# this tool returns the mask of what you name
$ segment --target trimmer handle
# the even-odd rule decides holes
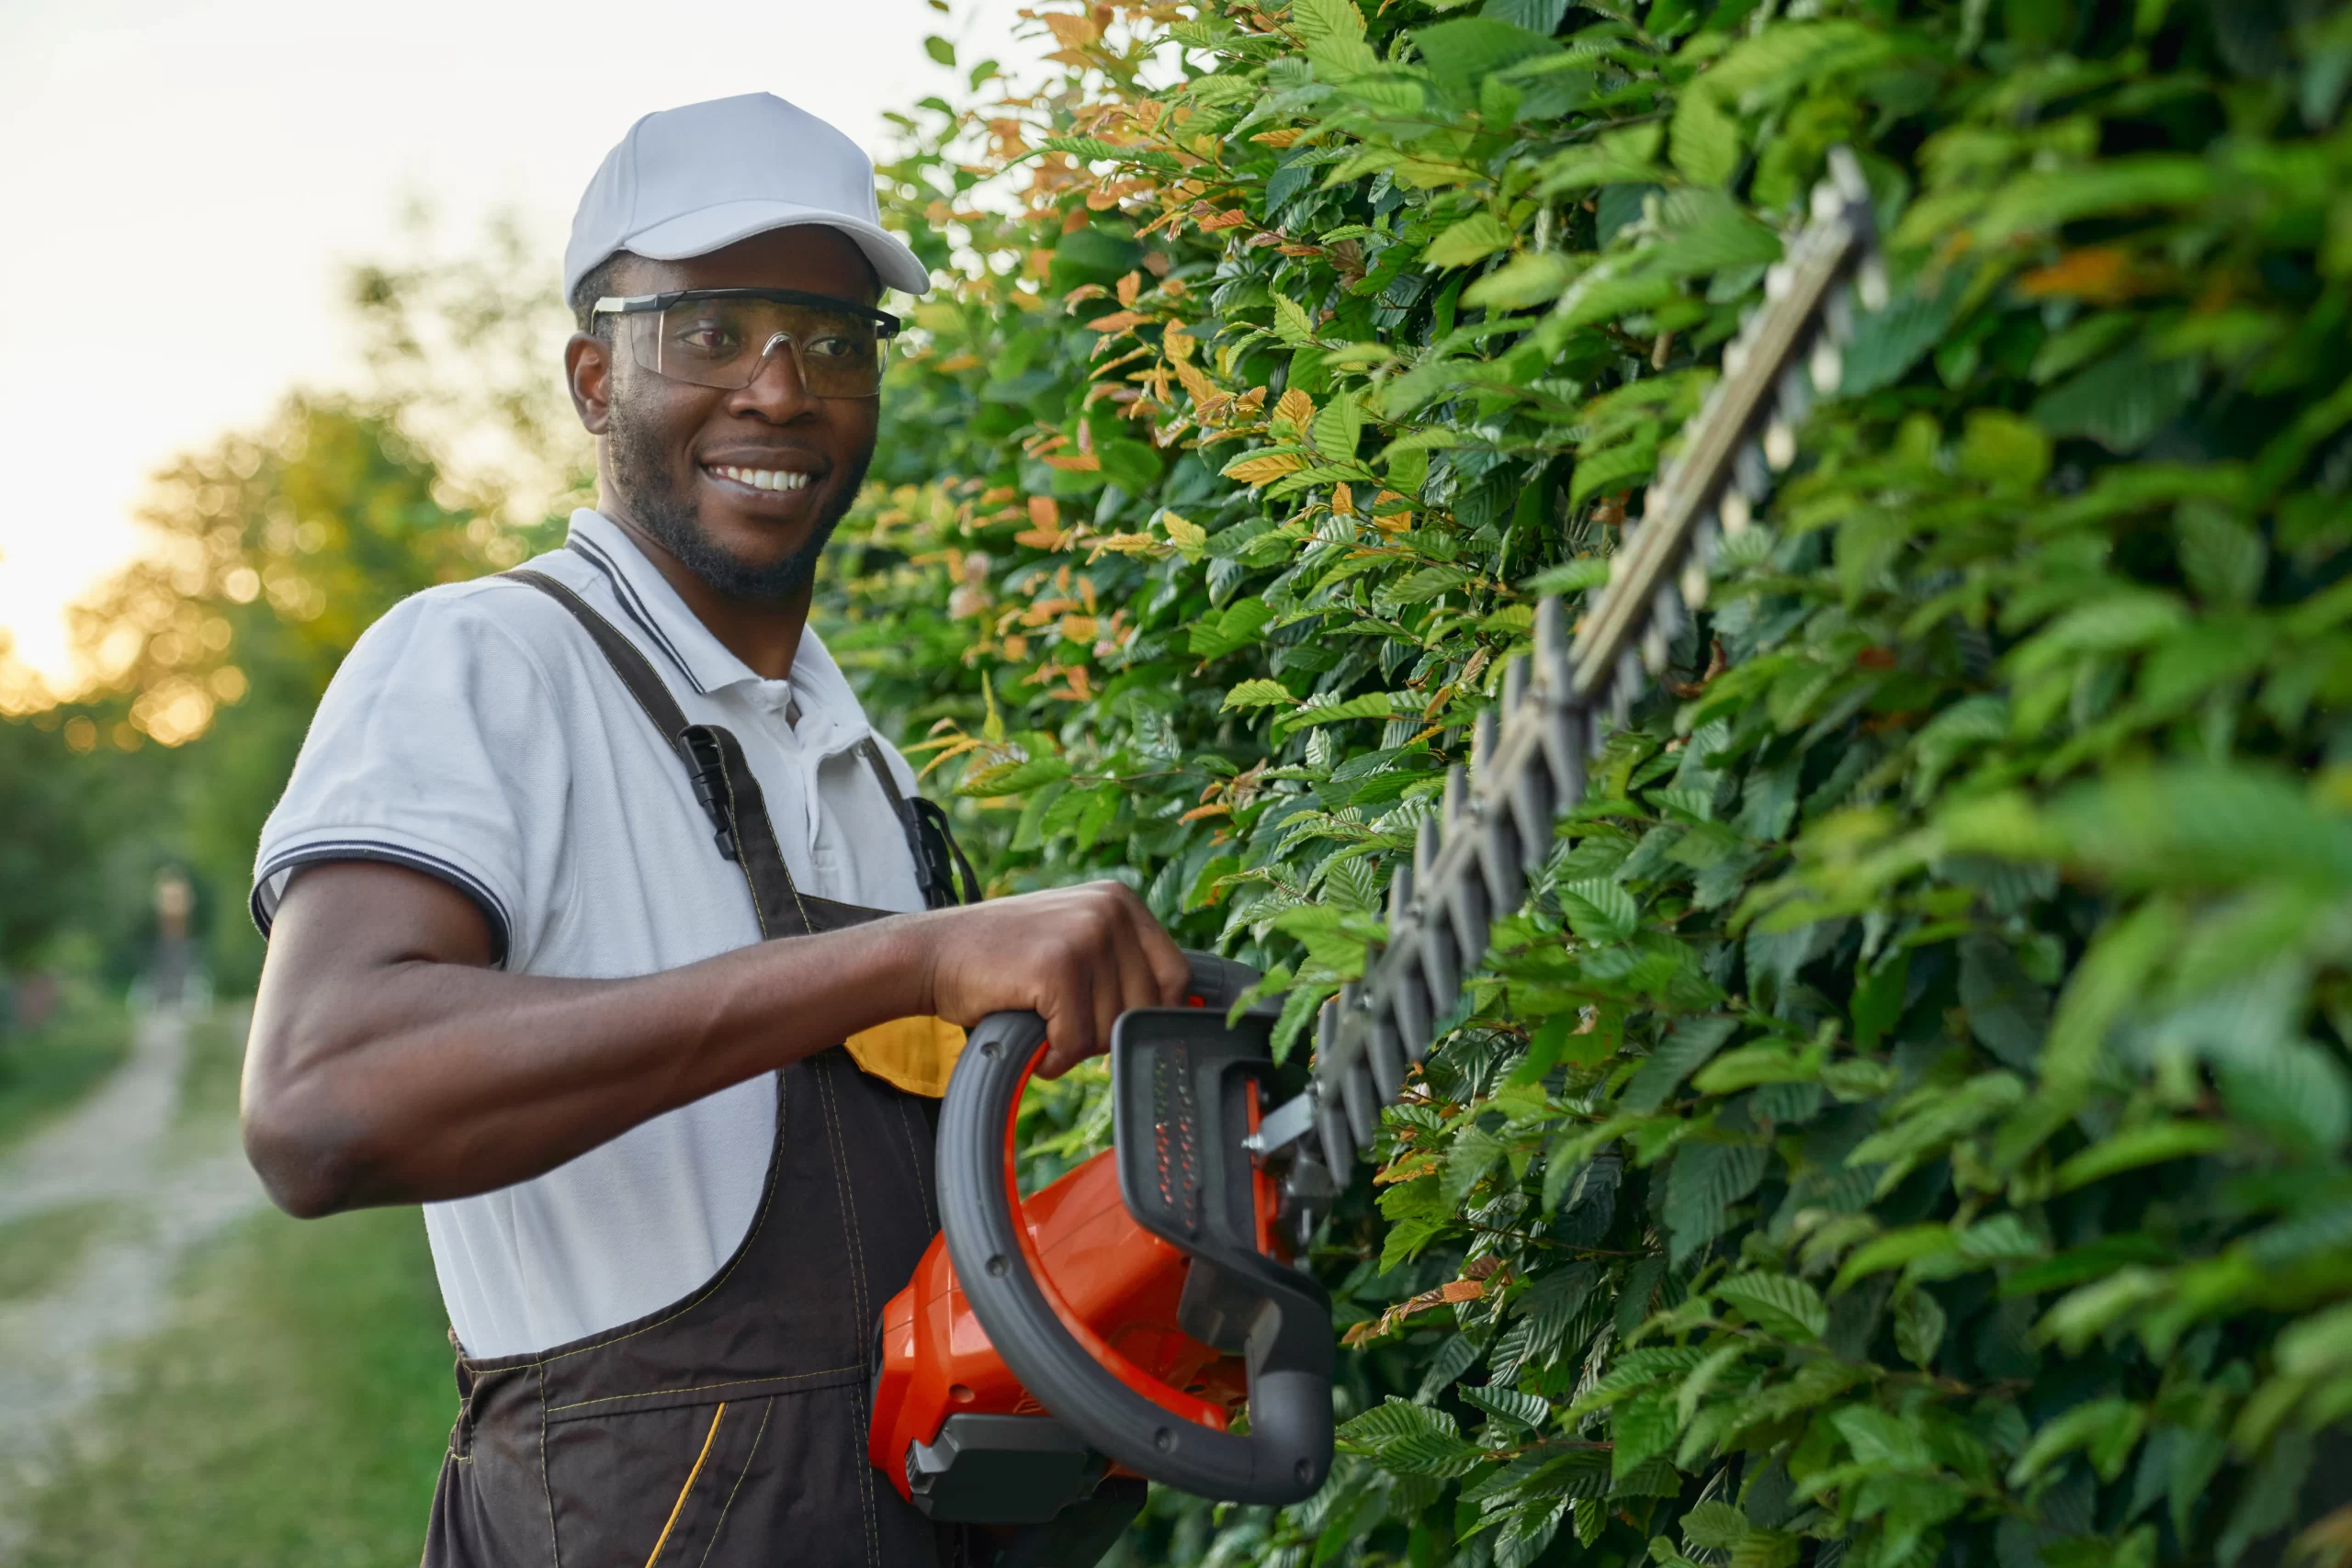
[[[1136,1221],[1192,1258],[1180,1313],[1186,1334],[1246,1359],[1250,1432],[1232,1435],[1187,1417],[1200,1401],[1138,1371],[1066,1309],[1038,1269],[1034,1240],[1018,1216],[1011,1134],[1020,1094],[1046,1043],[1043,1019],[1031,1011],[991,1014],[974,1030],[953,1074],[941,1111],[937,1156],[944,1233],[958,1284],[1003,1361],[1050,1413],[1110,1460],[1148,1477],[1209,1498],[1263,1505],[1293,1504],[1313,1495],[1328,1474],[1334,1450],[1330,1387],[1334,1351],[1329,1298],[1312,1279],[1261,1251],[1253,1172],[1246,1148],[1254,1080],[1271,1069],[1270,1018],[1256,1013],[1227,1028],[1224,1011],[1257,976],[1243,964],[1191,953],[1198,1007],[1131,1010],[1116,1021],[1112,1046],[1114,1125],[1123,1200]]]

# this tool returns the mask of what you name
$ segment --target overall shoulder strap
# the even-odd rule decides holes
[[[955,837],[944,811],[933,801],[919,795],[910,799],[900,789],[878,745],[870,735],[859,742],[857,750],[875,774],[905,832],[928,907],[933,908],[978,901],[980,882]]]
[[[815,929],[788,871],[760,787],[733,734],[719,726],[691,724],[649,660],[636,645],[569,586],[538,571],[516,568],[503,574],[545,592],[580,622],[635,700],[685,766],[695,795],[712,822],[719,852],[742,869],[763,938],[806,933]]]

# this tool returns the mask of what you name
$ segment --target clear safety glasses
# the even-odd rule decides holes
[[[901,329],[899,318],[858,303],[800,291],[751,288],[709,288],[637,297],[600,299],[593,313],[617,316],[616,330],[637,365],[668,378],[729,390],[751,386],[772,354],[783,350],[793,355],[803,387],[813,396],[834,398],[872,398],[879,395],[885,343]]]

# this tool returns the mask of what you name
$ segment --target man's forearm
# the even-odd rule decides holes
[[[337,971],[308,985],[275,983],[301,969],[300,952],[276,950],[257,1003],[246,1089],[247,1143],[275,1197],[296,1213],[454,1198],[500,1188],[549,1170],[651,1117],[828,1047],[862,1028],[923,1010],[922,916],[741,949],[677,970],[617,981],[514,976],[463,963],[409,956]],[[289,946],[329,932],[305,932],[298,917],[277,938]]]
[[[243,1088],[246,1148],[276,1201],[297,1214],[472,1195],[538,1176],[647,1120],[897,1018],[934,1014],[968,1026],[991,1011],[1027,1009],[1044,1015],[1052,1044],[1042,1071],[1049,1076],[1103,1048],[1121,1011],[1180,1000],[1188,976],[1184,957],[1130,889],[1106,882],[876,920],[849,930],[760,943],[673,971],[617,981],[517,976],[492,970],[490,931],[475,906],[442,882],[397,866],[342,862],[303,872],[280,903],[260,987]]]

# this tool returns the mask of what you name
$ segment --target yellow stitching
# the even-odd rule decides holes
[[[910,1157],[910,1166],[926,1221],[926,1230],[935,1232],[940,1228],[935,1210],[931,1183],[925,1180],[920,1147],[912,1128],[910,1105],[906,1098],[902,1096],[896,1101],[902,1131],[906,1137]]]
[[[675,1501],[672,1511],[647,1561],[646,1568],[654,1568],[712,1448],[727,1405],[723,1401],[716,1409],[704,1444]]]
[[[775,846],[779,865],[806,933],[814,934],[817,929],[808,913],[797,888],[796,880],[791,876],[780,839],[775,833],[772,815],[766,807],[763,787],[760,807],[763,818],[767,824],[770,840]],[[751,765],[746,755],[745,765],[748,771]]]
[[[560,1556],[547,1455],[547,1442],[548,1412],[545,1396],[545,1380],[544,1366],[535,1367],[541,1414],[540,1452],[543,1489],[547,1499],[550,1536],[550,1551],[556,1568],[560,1568]]]
[[[768,1420],[773,1413],[775,1400],[771,1398],[764,1403],[762,1422],[756,1431],[752,1448],[746,1454],[736,1482],[712,1527],[711,1536],[706,1546],[706,1551],[697,1566],[707,1562],[719,1538],[725,1518],[731,1508],[732,1502],[750,1473]]]
[[[727,769],[724,745],[720,742],[718,780],[727,795],[726,814],[729,830],[734,845],[736,861],[746,883],[762,941],[773,940],[757,880],[750,864],[741,824],[740,803],[733,779]]]
[[[768,1377],[731,1380],[714,1384],[653,1390],[597,1398],[548,1408],[548,1415],[557,1414],[612,1402],[659,1398],[675,1394],[711,1392],[721,1389],[748,1388],[775,1383],[784,1383],[845,1372],[864,1370],[858,1362],[796,1374],[783,1374]]]

